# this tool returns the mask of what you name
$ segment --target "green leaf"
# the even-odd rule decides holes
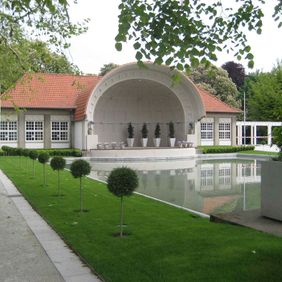
[[[252,69],[254,66],[254,61],[252,60],[248,62],[248,67]]]
[[[142,53],[138,51],[135,56],[135,58],[139,61],[142,59],[143,55]]]
[[[122,49],[122,43],[119,43],[119,42],[115,44],[115,47],[117,51],[121,51]]]

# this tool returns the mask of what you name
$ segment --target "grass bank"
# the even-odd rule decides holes
[[[44,189],[42,183],[42,166],[36,162],[36,176],[32,177],[32,168],[31,161],[22,160],[20,165],[18,157],[0,157],[0,167],[14,183],[32,205],[70,246],[77,252],[107,281],[277,281],[282,281],[282,239],[249,229],[236,226],[211,223],[206,219],[199,218],[185,211],[136,195],[125,200],[125,220],[127,225],[126,230],[131,234],[125,238],[114,237],[113,233],[118,231],[119,213],[119,200],[109,193],[104,184],[88,179],[84,180],[84,206],[90,211],[81,215],[73,210],[79,209],[79,180],[73,179],[69,171],[63,171],[61,175],[62,191],[65,196],[61,198],[53,197],[56,193],[57,175],[47,165],[47,178],[48,186]]]

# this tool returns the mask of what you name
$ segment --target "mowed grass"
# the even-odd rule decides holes
[[[82,214],[73,211],[79,209],[79,180],[72,177],[69,171],[62,171],[61,176],[62,192],[65,196],[61,198],[55,197],[57,186],[57,175],[47,164],[47,187],[43,189],[42,165],[36,162],[36,176],[32,177],[32,162],[23,158],[20,167],[18,157],[0,157],[0,167],[15,184],[25,197],[38,212],[77,253],[106,281],[258,281],[282,281],[282,238],[277,237],[246,228],[224,224],[211,223],[206,219],[194,216],[187,212],[137,195],[125,199],[125,222],[128,226],[124,229],[131,234],[123,239],[112,235],[118,231],[119,215],[119,200],[107,191],[106,185],[90,179],[84,179],[84,207],[90,211]]]

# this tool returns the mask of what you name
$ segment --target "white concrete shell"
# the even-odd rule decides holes
[[[203,103],[197,89],[190,79],[180,73],[180,81],[177,83],[173,83],[172,76],[175,72],[170,70],[168,67],[151,64],[146,64],[146,68],[141,68],[135,63],[121,66],[108,73],[99,83],[93,91],[89,99],[86,112],[88,122],[93,122],[94,126],[94,133],[98,138],[98,142],[114,142],[125,141],[127,137],[127,128],[129,121],[133,124],[137,141],[136,146],[140,146],[141,135],[140,131],[143,123],[147,123],[149,131],[149,147],[153,144],[154,131],[156,123],[159,122],[161,126],[162,141],[161,146],[167,146],[168,124],[170,121],[174,122],[176,137],[179,140],[186,140],[189,124],[194,123],[206,115],[204,108]]]

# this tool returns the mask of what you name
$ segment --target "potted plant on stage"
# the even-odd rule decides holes
[[[160,145],[161,138],[160,140],[161,131],[159,123],[157,123],[156,126],[154,133],[155,138],[154,139],[154,143],[155,147],[159,147]]]
[[[142,127],[141,133],[142,135],[142,147],[147,147],[148,137],[148,129],[146,123],[144,123]]]
[[[130,122],[128,125],[128,136],[127,141],[128,147],[133,147],[134,141],[134,128]]]
[[[169,136],[170,140],[169,138],[170,143],[170,147],[174,147],[175,145],[176,138],[175,137],[175,133],[174,124],[171,120],[171,122],[169,122]]]

